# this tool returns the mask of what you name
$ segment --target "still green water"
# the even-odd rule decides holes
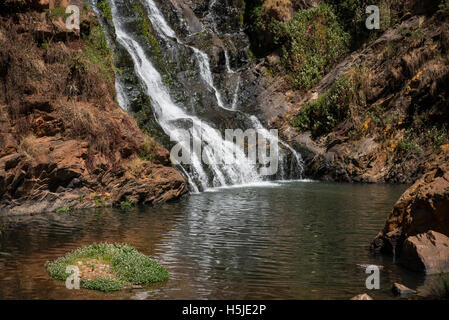
[[[400,282],[414,289],[424,280],[419,276],[408,272],[393,264],[390,258],[369,256],[369,243],[382,228],[393,205],[407,186],[333,184],[317,182],[282,182],[258,186],[222,189],[192,195],[180,202],[136,209],[126,212],[111,209],[80,211],[63,214],[47,214],[17,217],[0,217],[0,299],[348,299],[355,295],[365,292],[378,299],[393,299],[390,290],[392,282]],[[128,243],[168,268],[172,278],[166,283],[154,285],[138,290],[104,294],[86,290],[67,290],[63,282],[50,279],[44,267],[44,263],[63,255],[69,251],[88,244],[103,241]],[[365,287],[365,264],[381,265],[381,289],[369,291]]]

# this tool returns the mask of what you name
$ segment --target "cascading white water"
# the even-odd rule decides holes
[[[118,78],[120,77],[116,77],[115,87],[116,89],[117,97],[117,101],[120,106],[126,111],[128,111],[130,103],[125,93],[125,92],[122,81]]]
[[[230,185],[258,182],[262,181],[255,165],[248,160],[243,150],[235,147],[233,143],[224,140],[220,134],[214,129],[194,116],[189,115],[173,102],[162,80],[161,76],[149,60],[140,44],[127,32],[123,22],[118,13],[116,0],[111,0],[111,6],[115,31],[117,40],[125,49],[133,60],[135,72],[145,86],[153,105],[153,109],[156,119],[167,135],[188,151],[191,141],[186,141],[183,129],[179,127],[179,121],[185,122],[189,121],[192,125],[190,130],[191,138],[197,143],[202,143],[208,146],[202,150],[202,155],[194,152],[190,155],[191,159],[191,173],[187,177],[192,184],[198,183],[201,189]],[[161,15],[156,27],[168,36],[172,29],[164,27],[165,21]],[[213,174],[212,180],[208,175],[204,167],[204,158]],[[153,15],[158,15],[158,11],[153,11]]]
[[[215,86],[213,80],[212,74],[210,68],[210,64],[208,56],[203,52],[196,48],[192,47],[191,47],[194,51],[199,63],[200,67],[200,72],[201,76],[208,86],[214,91],[218,106],[224,109],[227,109],[223,103],[221,95],[219,91]]]
[[[204,81],[214,92],[217,102],[218,106],[222,108],[227,109],[224,104],[220,93],[214,84],[213,77],[211,72],[209,58],[206,53],[203,52],[197,48],[183,43],[176,35],[174,31],[167,23],[165,19],[157,7],[153,0],[144,0],[144,4],[148,11],[148,16],[152,24],[157,30],[161,36],[167,40],[171,38],[175,40],[180,44],[188,47],[193,50],[199,66],[200,71],[200,75]]]

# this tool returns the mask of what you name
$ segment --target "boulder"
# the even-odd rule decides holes
[[[366,294],[360,294],[350,299],[351,300],[373,300],[373,298],[369,296],[369,295],[365,293]]]
[[[401,249],[405,239],[432,230],[447,236],[449,235],[449,169],[446,164],[447,159],[438,159],[439,165],[427,173],[403,194],[395,205],[393,211],[389,217],[383,231],[373,240],[371,247],[372,251],[394,254],[398,257],[401,253]]]
[[[398,283],[394,283],[392,287],[392,291],[395,296],[405,297],[403,298],[409,297],[417,293],[413,290],[403,285]]]
[[[442,234],[434,231],[427,231],[429,232],[414,236],[408,237],[404,243],[399,261],[399,264],[413,271],[419,272],[423,272],[427,274],[436,274],[449,272],[449,238]]]

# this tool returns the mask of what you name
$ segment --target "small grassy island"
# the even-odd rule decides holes
[[[54,261],[45,263],[45,266],[52,278],[64,281],[72,274],[66,272],[67,266],[75,266],[79,269],[80,285],[82,288],[106,292],[117,291],[133,285],[144,285],[146,284],[165,281],[169,279],[169,272],[155,261],[128,245],[124,244],[117,244],[101,243],[99,244],[93,244],[69,253],[63,257],[59,258]]]

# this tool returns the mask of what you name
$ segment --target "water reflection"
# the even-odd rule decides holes
[[[66,214],[50,214],[22,217],[0,217],[3,233],[0,239],[0,251],[10,253],[10,256],[0,255],[0,298],[33,299],[162,299],[166,298],[185,299],[345,299],[365,291],[364,285],[366,276],[360,264],[381,264],[381,290],[369,293],[376,298],[390,298],[391,282],[398,281],[414,288],[423,280],[398,268],[387,259],[371,257],[368,253],[368,243],[381,228],[393,204],[404,190],[405,186],[369,185],[346,185],[319,183],[292,182],[274,186],[251,188],[232,188],[192,195],[184,201],[155,208],[141,208],[125,213],[115,210],[83,211]],[[44,263],[78,247],[99,241],[124,242],[153,257],[170,270],[171,278],[167,283],[151,286],[143,290],[105,294],[82,290],[69,292],[62,282],[51,280],[43,268]]]

